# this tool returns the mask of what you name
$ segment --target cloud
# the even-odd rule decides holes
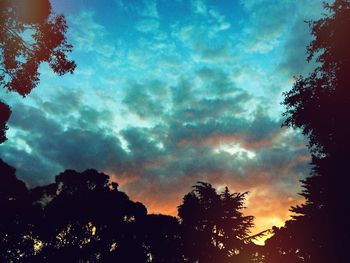
[[[290,24],[290,20],[294,20],[297,6],[297,2],[286,0],[288,1],[278,2],[267,0],[252,1],[241,1],[242,4],[249,16],[249,18],[243,30],[247,37],[243,41],[243,45],[247,51],[263,53],[269,52],[278,46],[283,37],[287,32],[287,28]]]
[[[9,125],[16,135],[15,140],[11,141],[3,146],[1,151],[9,162],[14,164],[18,170],[18,174],[33,185],[40,183],[51,181],[55,174],[64,169],[71,168],[81,170],[93,167],[102,170],[112,166],[117,170],[122,168],[126,159],[126,154],[122,147],[118,138],[112,129],[107,124],[112,122],[112,112],[100,111],[92,108],[83,103],[78,94],[70,93],[57,93],[56,100],[52,102],[46,101],[37,101],[37,105],[28,106],[30,105],[17,104],[13,106],[13,113],[10,120]],[[21,141],[25,147],[19,148],[18,141]],[[63,100],[66,104],[62,105]],[[35,176],[31,176],[34,172]]]
[[[155,0],[149,0],[144,2],[144,7],[140,13],[141,16],[156,18],[159,18],[159,15],[157,7],[157,1]]]
[[[98,44],[104,37],[106,33],[106,29],[102,25],[95,22],[94,19],[94,13],[90,11],[81,11],[77,16],[73,17],[69,17],[69,20],[74,28],[74,30],[70,31],[75,45],[75,48],[81,51],[90,52],[95,51]]]
[[[142,17],[155,18],[159,18],[160,16],[158,10],[157,4],[157,0],[140,0],[136,1],[122,0],[115,0],[115,2],[119,8],[130,13],[135,14],[135,12],[138,16]]]
[[[171,34],[175,41],[179,42],[192,53],[191,59],[197,62],[209,62],[213,63],[221,61],[229,60],[232,55],[229,34],[229,29],[231,28],[231,24],[223,14],[219,10],[217,6],[211,5],[201,0],[196,0],[191,2],[191,7],[190,20],[181,20],[171,26],[172,30]],[[222,41],[224,37],[227,41]]]
[[[302,202],[295,194],[299,191],[298,180],[306,176],[308,155],[302,136],[280,128],[281,120],[270,117],[266,109],[261,106],[252,111],[248,119],[245,115],[247,106],[251,106],[252,95],[237,87],[227,72],[217,68],[203,67],[194,72],[192,78],[181,77],[176,85],[169,86],[152,81],[137,84],[137,89],[129,88],[125,91],[127,99],[122,102],[133,112],[138,105],[141,117],[153,119],[155,115],[157,124],[148,128],[132,129],[123,134],[124,138],[134,146],[129,149],[133,160],[137,160],[138,168],[131,177],[136,179],[124,184],[123,188],[134,198],[146,203],[150,211],[155,212],[165,211],[176,215],[176,206],[181,202],[181,198],[197,180],[208,181],[219,187],[228,185],[235,191],[251,191],[249,202],[252,206],[247,212],[259,217],[259,230],[263,230],[273,224],[279,224],[289,217],[288,206]],[[258,206],[259,200],[265,204],[265,210]],[[282,198],[284,202],[276,202]]]
[[[159,22],[158,20],[150,19],[145,19],[138,22],[137,21],[136,28],[137,30],[144,33],[155,32],[159,27]]]
[[[315,67],[315,61],[311,61],[309,64],[306,60],[307,56],[307,46],[313,38],[311,35],[309,26],[307,22],[316,19],[322,11],[322,4],[318,1],[312,1],[312,9],[310,4],[303,7],[309,10],[300,10],[298,17],[292,25],[290,29],[290,33],[286,38],[283,48],[284,55],[282,60],[279,66],[279,70],[285,73],[287,73],[293,76],[304,75],[312,71]]]
[[[203,15],[207,15],[207,7],[205,3],[201,0],[193,0],[192,2],[194,13]]]
[[[150,118],[160,116],[165,110],[166,104],[165,106],[164,100],[166,100],[168,91],[166,84],[158,80],[152,80],[145,83],[130,83],[126,90],[126,94],[123,100],[124,103],[128,108],[131,112],[136,113],[139,117],[144,118]]]

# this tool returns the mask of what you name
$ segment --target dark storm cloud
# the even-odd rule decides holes
[[[17,168],[19,176],[28,180],[31,185],[51,181],[54,175],[64,169],[71,168],[81,170],[91,167],[102,170],[112,166],[115,170],[123,169],[127,162],[127,153],[121,148],[119,140],[112,130],[105,128],[103,124],[111,119],[110,112],[101,112],[79,103],[73,99],[75,105],[71,109],[68,116],[63,116],[59,106],[62,101],[48,102],[38,102],[38,106],[31,106],[19,104],[13,106],[13,114],[8,125],[16,132],[16,141],[6,143],[1,146],[1,150],[4,155],[6,160]],[[65,100],[66,101],[69,109],[69,101]],[[64,106],[62,110],[64,113]],[[32,174],[36,176],[29,176]]]

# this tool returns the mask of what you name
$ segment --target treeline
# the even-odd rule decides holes
[[[246,193],[231,193],[227,187],[222,192],[218,192],[209,183],[198,182],[190,193],[184,196],[182,203],[178,206],[178,217],[148,214],[147,209],[142,203],[132,201],[125,193],[118,190],[118,184],[111,181],[108,175],[92,170],[87,170],[81,173],[69,169],[55,177],[55,183],[31,189],[27,189],[24,183],[16,178],[15,169],[0,160],[0,262],[143,262],[256,262],[263,262],[263,249],[252,242],[256,236],[250,237],[250,230],[253,226],[253,217],[242,215]]]

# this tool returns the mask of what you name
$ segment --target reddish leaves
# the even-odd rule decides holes
[[[73,72],[76,66],[75,62],[68,59],[66,54],[72,51],[72,45],[68,44],[66,37],[67,25],[64,16],[60,15],[56,16],[51,13],[51,6],[48,0],[37,0],[33,1],[25,0],[3,0],[0,5],[0,23],[2,26],[0,29],[0,54],[1,58],[0,63],[0,84],[7,90],[16,92],[23,96],[27,95],[39,84],[39,74],[38,69],[41,63],[48,62],[53,71],[59,75]]]

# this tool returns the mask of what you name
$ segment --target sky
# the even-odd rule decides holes
[[[305,139],[298,131],[281,127],[283,120],[283,93],[292,87],[295,76],[304,75],[311,71],[316,64],[306,62],[306,47],[312,38],[306,21],[319,18],[323,12],[321,0],[148,0],[52,0],[53,10],[66,16],[69,28],[67,38],[75,46],[70,56],[78,65],[74,73],[60,77],[53,74],[47,65],[40,66],[41,82],[26,99],[10,93],[0,95],[13,109],[7,134],[8,140],[0,146],[0,156],[17,169],[17,175],[31,187],[52,182],[57,174],[67,169],[83,170],[93,168],[109,174],[131,198],[145,204],[149,212],[177,215],[177,206],[181,204],[182,198],[198,180],[208,182],[221,190],[227,185],[233,193],[249,191],[244,214],[255,216],[255,233],[276,225],[281,226],[290,216],[289,208],[303,201],[298,194],[301,190],[299,180],[308,175],[310,158]]]

